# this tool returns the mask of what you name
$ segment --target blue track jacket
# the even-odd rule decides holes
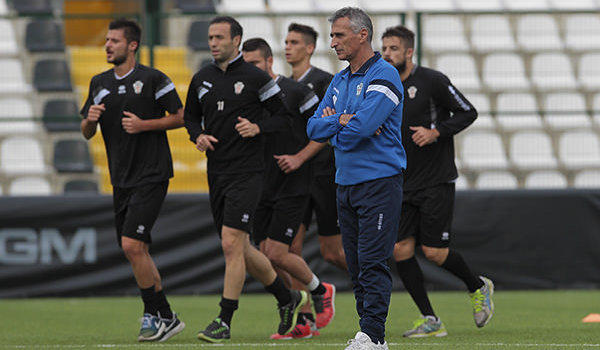
[[[313,140],[320,142],[330,141],[335,150],[336,176],[335,182],[340,185],[354,185],[368,181],[400,174],[406,167],[406,156],[401,140],[401,129],[404,90],[397,69],[382,59],[377,51],[356,73],[352,74],[349,66],[335,75],[314,115],[309,120],[307,126],[308,136]],[[339,122],[340,114],[356,114],[344,128]],[[323,109],[328,106],[335,109],[336,114],[321,119]],[[382,130],[379,135],[375,135],[378,129]]]

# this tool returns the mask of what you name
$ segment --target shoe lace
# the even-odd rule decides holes
[[[212,334],[218,334],[224,332],[228,329],[228,327],[225,323],[220,320],[216,319],[218,320],[214,320],[207,328],[207,332],[208,331]]]
[[[471,296],[471,301],[473,305],[473,309],[477,312],[481,312],[483,309],[483,305],[485,298],[485,297],[481,291],[482,290],[476,290]]]
[[[416,329],[423,325],[427,320],[426,318],[420,318],[413,322],[413,329]]]
[[[141,324],[141,327],[144,328],[151,328],[152,326],[152,321],[153,317],[151,316],[145,316],[140,319]]]

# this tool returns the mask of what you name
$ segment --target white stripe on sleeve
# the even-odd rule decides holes
[[[366,92],[372,91],[376,91],[382,93],[388,98],[397,106],[399,103],[399,99],[393,91],[386,86],[382,85],[374,84],[373,85],[369,85]]]

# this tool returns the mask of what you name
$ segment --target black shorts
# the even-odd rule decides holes
[[[209,195],[213,217],[219,236],[223,226],[227,226],[236,229],[244,231],[249,233],[252,227],[252,223],[262,190],[263,182],[263,175],[261,172],[230,174],[208,174]]]
[[[443,248],[448,247],[450,243],[450,231],[453,215],[455,192],[455,183],[445,183],[439,185],[419,190],[404,192],[399,232],[397,241],[400,241],[410,236],[414,236],[417,244],[425,245],[430,247]]]
[[[254,241],[257,245],[267,238],[289,245],[291,245],[301,223],[301,218],[306,206],[308,200],[308,196],[297,196],[279,199],[275,201],[267,200],[260,201],[255,216],[255,221],[253,227],[253,237]]]
[[[159,182],[129,188],[113,187],[113,200],[115,219],[116,232],[119,245],[121,245],[121,237],[124,236],[145,242],[151,244],[151,230],[157,218],[167,192],[169,181]]]
[[[326,176],[312,176],[310,187],[310,198],[307,205],[302,222],[308,231],[312,218],[313,209],[315,213],[318,229],[319,236],[331,236],[340,234],[337,212],[336,195],[336,185],[334,181],[334,177]]]

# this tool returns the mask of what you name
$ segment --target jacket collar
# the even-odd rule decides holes
[[[368,70],[375,62],[381,58],[381,54],[377,51],[375,51],[374,55],[370,58],[360,67],[358,71],[353,74],[356,74],[361,75],[365,75]],[[351,75],[350,65],[343,70],[343,74],[346,75],[346,74]]]

